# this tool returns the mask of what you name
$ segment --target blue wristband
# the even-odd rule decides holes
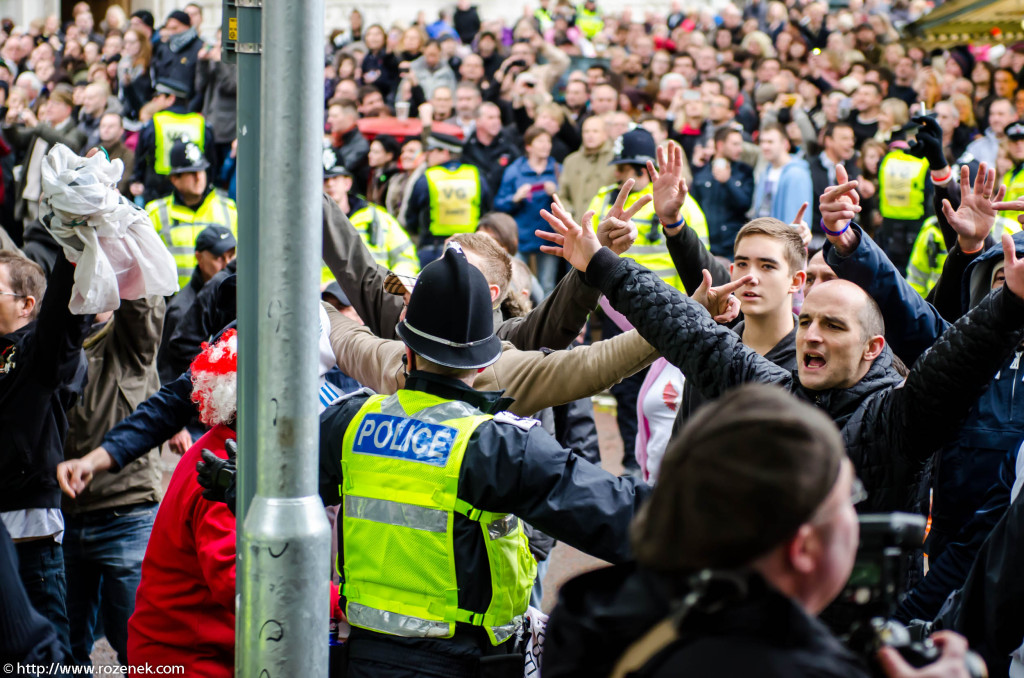
[[[668,229],[671,228],[675,228],[685,224],[685,218],[681,217],[678,221],[672,224],[666,224],[660,220],[664,228]]]
[[[852,220],[848,221],[846,225],[842,230],[838,231],[832,231],[827,228],[824,223],[823,219],[821,219],[820,224],[821,229],[828,235],[835,236],[839,236],[846,232],[849,228]]]

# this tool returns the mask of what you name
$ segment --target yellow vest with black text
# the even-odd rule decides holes
[[[925,212],[925,188],[929,167],[927,160],[911,156],[901,150],[897,149],[891,151],[884,156],[879,167],[879,210],[884,218],[903,220],[912,220],[923,219]]]
[[[451,171],[443,165],[437,165],[426,170],[425,174],[428,186],[430,205],[430,233],[436,236],[445,237],[459,233],[466,233],[475,231],[479,220],[481,207],[481,189],[479,171],[474,165],[463,164]]]
[[[165,110],[156,112],[152,118],[155,134],[154,163],[154,170],[158,175],[170,175],[170,153],[175,141],[181,138],[187,138],[196,144],[205,153],[205,120],[201,113],[194,113],[180,114]]]
[[[656,215],[652,201],[642,208],[632,219],[638,230],[638,237],[634,245],[622,255],[632,259],[654,272],[665,282],[685,294],[685,290],[680,276],[669,254],[660,222]],[[695,231],[705,248],[709,248],[708,228],[705,216],[697,201],[692,195],[688,195],[683,203],[682,216],[687,226]],[[595,229],[612,206],[618,194],[619,186],[615,184],[600,189],[587,208],[595,214],[593,225]],[[630,194],[623,207],[628,208],[643,196],[652,194],[652,186],[649,182],[644,189]]]
[[[1005,174],[1001,183],[1007,187],[1006,195],[1002,200],[1007,201],[1018,200],[1024,198],[1024,168],[1023,168],[1015,174],[1012,169]],[[1022,213],[1015,211],[1005,210],[1000,212],[1001,216],[1015,219]]]
[[[350,625],[391,635],[420,638],[451,638],[458,622],[483,628],[495,646],[509,639],[520,629],[537,569],[520,522],[514,515],[485,512],[458,498],[460,471],[474,430],[494,418],[461,401],[451,401],[420,391],[400,390],[394,394],[370,397],[349,424],[342,443],[342,592]],[[466,610],[459,606],[459,589],[472,584],[457,580],[454,524],[457,513],[477,523],[488,563],[491,596],[485,610]]]
[[[414,276],[419,273],[419,264],[414,245],[400,225],[383,207],[369,202],[366,207],[360,209],[348,218],[377,263],[393,272],[405,275]],[[335,282],[335,277],[325,264],[322,268],[321,283]]]
[[[575,26],[581,30],[588,40],[592,39],[603,30],[604,26],[603,20],[598,12],[591,12],[585,9],[585,5],[581,4],[576,8]]]
[[[214,224],[228,227],[237,240],[237,214],[235,202],[219,191],[215,190],[210,192],[196,210],[175,203],[173,195],[152,201],[146,205],[146,210],[156,231],[161,237],[173,256],[176,264],[180,288],[187,286],[195,266],[195,241],[200,232],[210,225]]]

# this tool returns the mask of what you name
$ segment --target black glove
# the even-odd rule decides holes
[[[928,159],[931,171],[939,171],[949,166],[943,151],[942,142],[942,131],[935,118],[929,115],[915,117],[912,121],[920,126],[916,135],[916,140],[909,145],[908,154],[915,157]]]
[[[197,481],[204,489],[202,496],[208,500],[225,503],[231,512],[235,515],[236,485],[236,469],[237,447],[235,440],[226,440],[225,448],[228,455],[228,459],[221,459],[206,448],[201,451],[202,461],[196,463]]]

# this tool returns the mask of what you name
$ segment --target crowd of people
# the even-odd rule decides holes
[[[332,675],[470,677],[521,676],[527,651],[547,676],[802,675],[968,676],[968,643],[994,675],[1024,676],[1021,570],[1024,410],[1015,399],[1024,330],[1024,43],[927,49],[901,37],[902,27],[928,10],[924,0],[767,1],[656,13],[606,13],[594,1],[540,0],[511,23],[462,0],[435,17],[368,26],[357,9],[325,38],[322,251],[319,318],[320,495],[337,536],[331,565]],[[237,414],[236,246],[248,233],[234,202],[239,151],[236,140],[238,75],[195,3],[157,18],[111,5],[101,21],[80,1],[69,16],[0,23],[0,509],[0,658],[25,664],[83,666],[103,635],[123,666],[183,665],[188,675],[232,676],[235,644],[235,480]],[[126,298],[111,312],[77,316],[68,307],[77,278],[66,243],[54,237],[43,177],[48,154],[58,144],[124,167],[111,194],[144,213],[173,258],[180,290],[171,297]],[[931,635],[939,660],[917,669],[892,648],[861,657],[842,644],[834,610],[858,553],[858,512],[926,515],[927,539],[905,561],[891,618]],[[614,564],[565,584],[543,634],[538,609],[556,539]],[[603,470],[591,396],[607,391],[614,397],[624,473]],[[162,482],[161,449],[181,456],[168,486]]]

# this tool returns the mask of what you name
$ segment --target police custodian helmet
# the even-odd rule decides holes
[[[624,164],[645,166],[648,160],[655,163],[656,145],[652,135],[646,129],[638,127],[624,134],[615,140],[614,145],[615,156],[609,165],[619,165]]]
[[[472,369],[485,367],[495,362],[501,354],[501,345],[493,330],[493,312],[488,283],[483,274],[468,262],[465,255],[457,244],[450,244],[442,258],[427,265],[418,277],[409,302],[405,319],[397,325],[396,332],[405,344],[417,354],[436,364],[458,369]]]

